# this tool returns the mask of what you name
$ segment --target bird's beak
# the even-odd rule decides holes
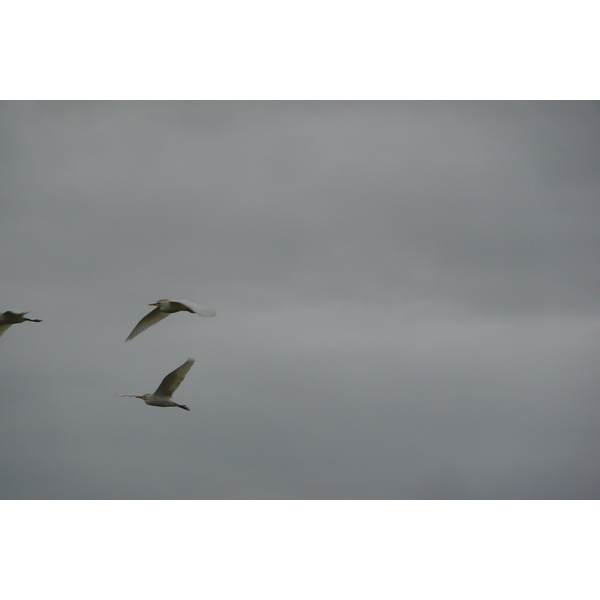
[[[156,303],[152,303],[148,305],[150,306],[158,306],[158,305],[157,301]]]

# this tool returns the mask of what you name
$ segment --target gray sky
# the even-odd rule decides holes
[[[14,325],[0,339],[0,497],[10,499],[409,499],[414,498],[579,499],[600,497],[600,274],[600,105],[592,103],[360,102],[85,102],[45,103],[7,102],[0,104],[0,310],[28,310],[44,322]],[[177,313],[127,343],[123,341],[135,324],[159,298],[183,298],[217,309],[214,320]],[[196,363],[173,398],[192,411],[148,407],[139,399],[115,397],[115,393],[149,393],[190,355]]]

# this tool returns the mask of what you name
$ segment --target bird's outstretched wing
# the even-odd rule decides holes
[[[169,314],[161,311],[158,307],[149,313],[139,321],[125,341],[129,341],[131,340],[146,329],[153,325],[157,323],[168,316]]]
[[[216,311],[214,309],[199,305],[195,303],[189,301],[183,300],[172,300],[170,304],[179,305],[180,310],[186,310],[191,311],[201,316],[206,317],[213,317],[216,315]]]
[[[120,395],[115,393],[115,396],[120,397],[137,397],[139,396],[133,395]]]
[[[191,368],[195,361],[194,359],[188,357],[188,360],[182,365],[167,375],[163,380],[157,389],[154,394],[158,396],[163,396],[170,397],[180,385],[184,378]]]
[[[4,325],[1,325],[0,328],[0,337],[11,325],[12,324],[8,324]]]
[[[25,321],[22,317],[30,311],[18,313],[14,311],[8,310],[0,314],[0,325],[9,325],[19,323]]]

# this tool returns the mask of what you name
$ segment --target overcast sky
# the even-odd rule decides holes
[[[600,497],[600,104],[569,102],[5,102],[0,105],[0,310],[27,310],[44,322],[14,325],[0,339],[0,497],[6,499],[583,499]],[[217,309],[215,319],[176,313],[125,344],[133,325],[161,298],[187,299]],[[164,376],[192,356],[197,360],[173,398],[191,411],[146,406],[142,400],[114,395],[153,392]]]

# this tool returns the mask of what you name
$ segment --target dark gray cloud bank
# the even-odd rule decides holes
[[[600,105],[574,102],[173,102],[6,102],[0,105],[0,310],[26,310],[44,322],[15,325],[0,338],[0,497],[7,499],[418,499],[422,498],[583,499],[600,497]],[[216,308],[214,320],[177,313],[127,343],[123,341],[153,301],[166,297],[187,299]],[[190,355],[197,361],[174,397],[192,411],[152,408],[134,398],[115,398],[115,393],[147,393]]]

